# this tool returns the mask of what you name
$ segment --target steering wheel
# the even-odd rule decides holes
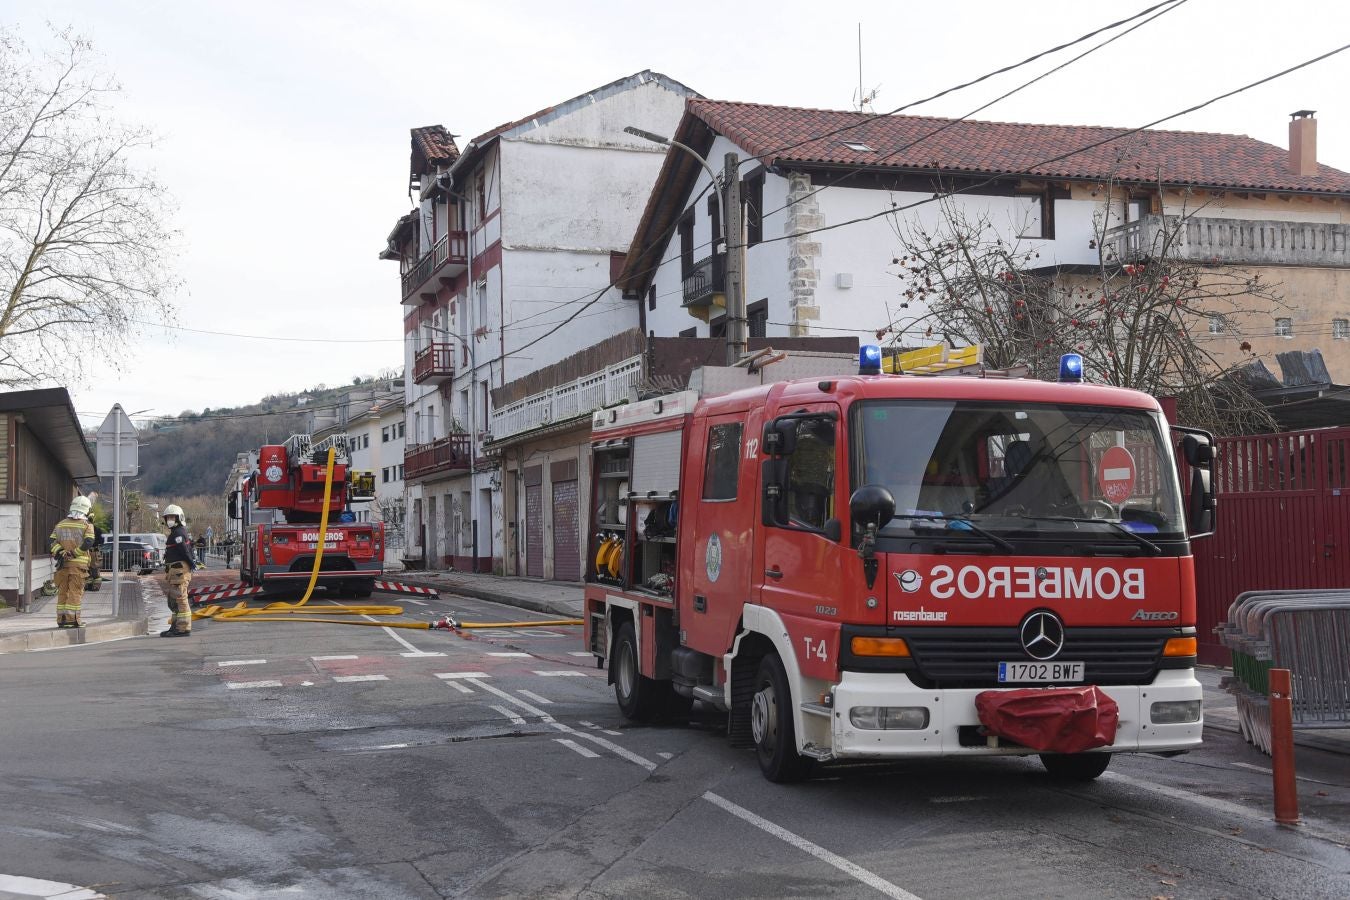
[[[1119,517],[1118,511],[1114,505],[1107,501],[1100,499],[1092,499],[1085,504],[1089,517],[1094,518],[1114,519]],[[1099,511],[1104,511],[1105,514],[1101,516],[1094,514]]]

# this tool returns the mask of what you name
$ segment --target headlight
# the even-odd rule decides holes
[[[1198,722],[1201,718],[1201,700],[1188,700],[1186,701],[1162,701],[1151,703],[1150,717],[1152,724],[1177,724]]]
[[[850,709],[849,718],[854,727],[865,730],[920,730],[927,727],[929,720],[929,710],[925,707],[888,707],[861,706]]]

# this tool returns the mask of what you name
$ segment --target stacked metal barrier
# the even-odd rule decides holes
[[[1235,696],[1241,734],[1268,755],[1271,751],[1269,689],[1269,671],[1273,668],[1290,669],[1293,686],[1293,723],[1295,728],[1350,728],[1350,589],[1332,590],[1251,591],[1239,595],[1229,608],[1227,622],[1214,629],[1223,644],[1233,652],[1233,675],[1224,678],[1224,687]]]

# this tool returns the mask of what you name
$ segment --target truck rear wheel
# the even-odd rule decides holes
[[[346,581],[343,586],[343,592],[356,599],[366,599],[371,596],[373,589],[373,580],[365,579]]]
[[[768,780],[778,783],[799,781],[809,777],[815,761],[797,753],[790,686],[782,663],[776,654],[770,653],[761,660],[755,682],[755,692],[751,700],[751,730],[761,770]]]
[[[662,686],[669,690],[669,685],[641,675],[637,643],[632,622],[625,622],[620,626],[615,639],[612,663],[616,700],[623,715],[630,720],[647,721],[663,709],[665,697]]]
[[[1040,759],[1051,778],[1060,781],[1089,781],[1098,777],[1106,771],[1111,759],[1111,753],[1092,753],[1070,754],[1040,754]]]

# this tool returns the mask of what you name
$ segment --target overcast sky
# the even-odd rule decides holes
[[[122,117],[149,125],[163,137],[148,161],[178,200],[177,225],[183,233],[178,326],[246,335],[308,338],[313,344],[219,336],[147,327],[123,370],[71,388],[83,421],[96,425],[114,402],[161,415],[249,403],[271,393],[338,384],[403,363],[397,264],[376,259],[393,222],[407,210],[408,128],[440,122],[464,140],[489,128],[642,69],[655,69],[712,98],[848,109],[858,86],[857,23],[863,27],[863,84],[878,89],[877,110],[890,110],[1148,7],[1150,2],[944,0],[939,3],[857,0],[844,6],[788,0],[773,3],[461,0],[434,2],[119,0],[21,0],[0,15],[32,43],[42,42],[44,21],[71,25],[92,40],[124,87]],[[1340,0],[1191,0],[1155,22],[978,116],[1006,121],[1137,126],[1350,42],[1350,4]],[[1349,52],[1171,123],[1172,128],[1243,133],[1285,147],[1289,112],[1307,107],[1319,111],[1319,161],[1350,171]],[[1029,68],[925,105],[914,113],[959,116],[1028,78]]]

